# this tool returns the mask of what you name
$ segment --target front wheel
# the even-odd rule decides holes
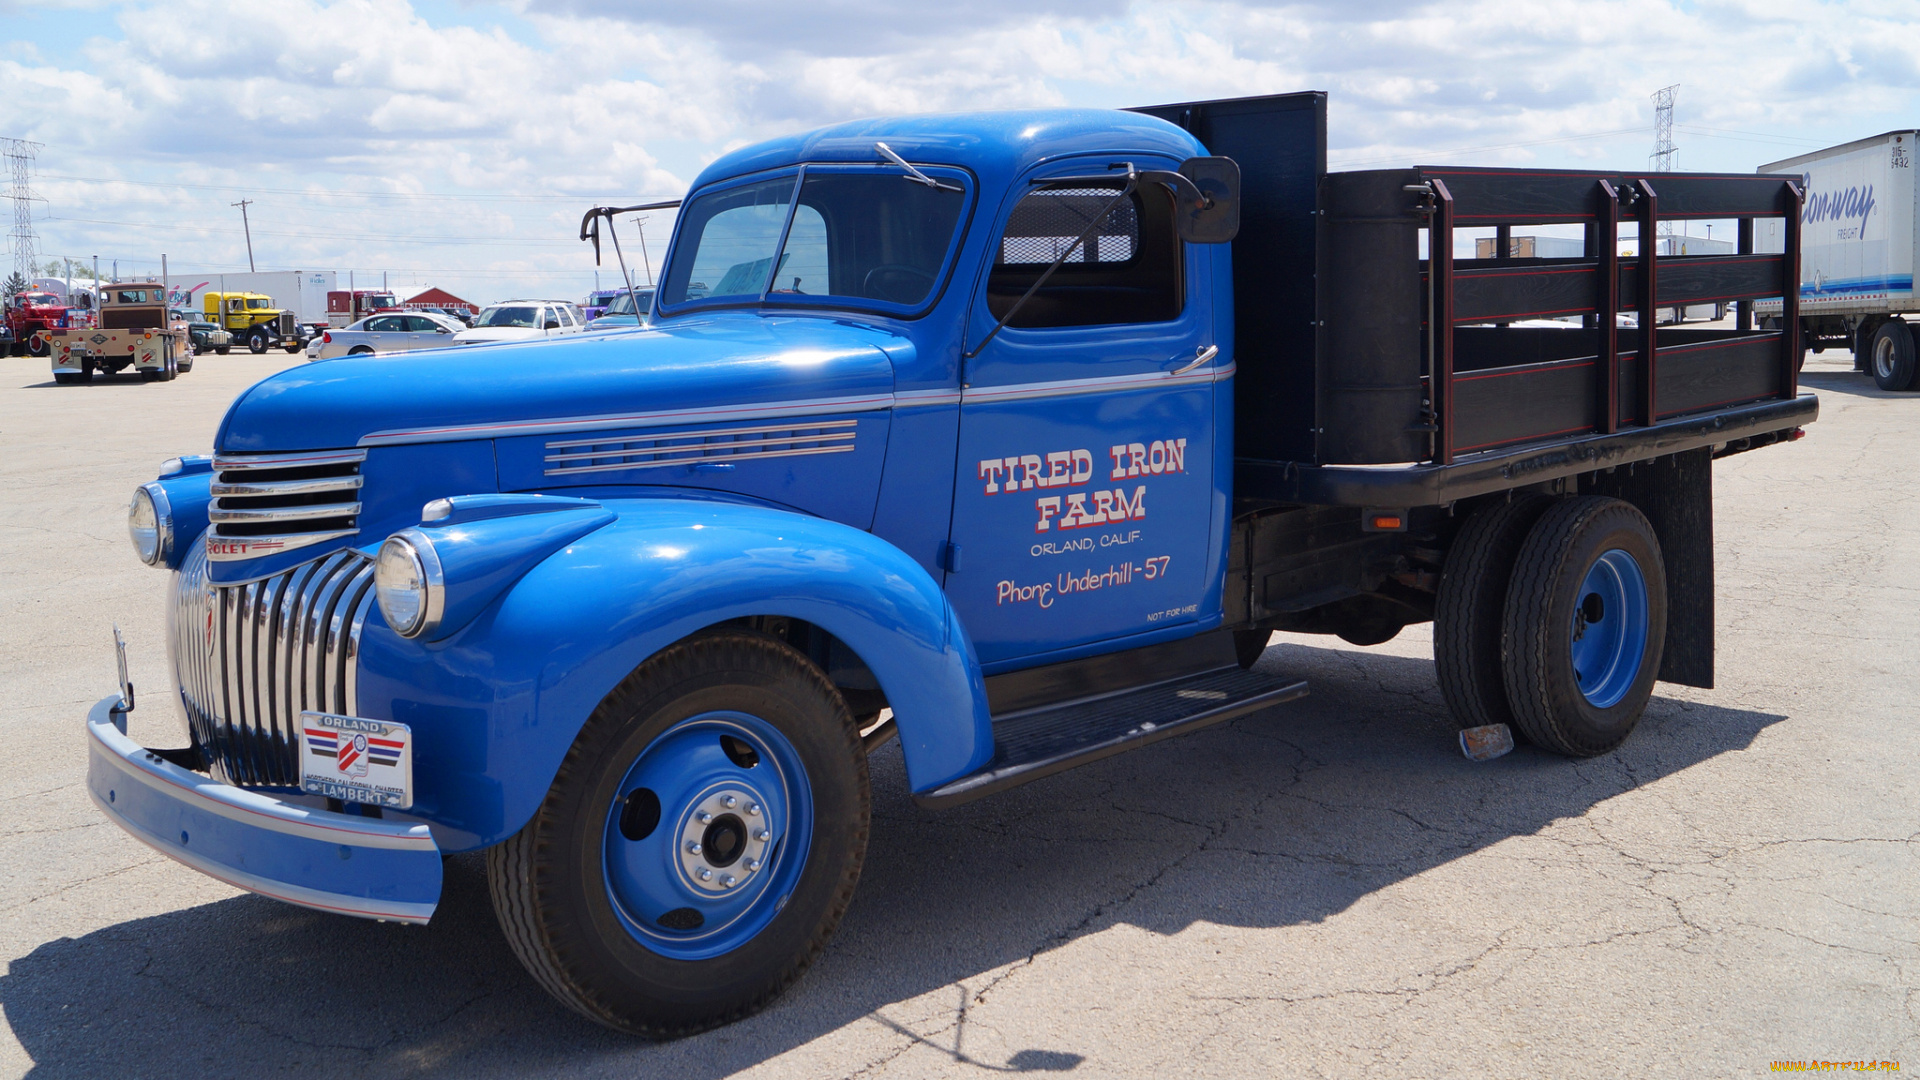
[[[220,355],[228,355],[231,351],[231,345],[223,345],[215,348],[215,352]]]
[[[860,873],[868,834],[869,792],[866,760],[856,724],[835,688],[800,653],[770,638],[738,632],[696,637],[667,648],[627,677],[596,709],[571,747],[540,809],[521,831],[489,852],[488,874],[496,914],[515,953],[540,984],[575,1011],[618,1030],[653,1036],[687,1035],[755,1013],[795,981],[817,956],[847,907]]]
[[[27,348],[30,355],[37,357],[45,357],[50,355],[51,349],[50,342],[42,336],[36,335],[28,340]]]
[[[262,354],[267,350],[269,343],[268,335],[264,329],[255,329],[248,338],[248,347],[250,352],[256,355]]]
[[[1503,621],[1504,675],[1508,702],[1520,731],[1534,744],[1569,756],[1593,756],[1611,751],[1627,738],[1646,708],[1663,654],[1668,604],[1664,565],[1653,529],[1638,509],[1618,499],[1587,496],[1563,500],[1549,508],[1533,527],[1517,555],[1508,588]]]

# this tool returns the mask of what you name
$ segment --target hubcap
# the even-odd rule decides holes
[[[1893,341],[1889,337],[1881,336],[1875,343],[1873,360],[1876,374],[1883,379],[1890,379],[1893,373],[1894,353],[1895,349]]]
[[[1603,552],[1585,574],[1574,610],[1571,640],[1571,659],[1579,689],[1593,707],[1607,709],[1624,698],[1637,679],[1647,642],[1649,611],[1645,577],[1631,553],[1617,548]]]
[[[604,828],[603,867],[609,898],[627,931],[650,950],[677,959],[706,959],[733,950],[764,929],[784,905],[805,863],[812,827],[811,791],[796,750],[780,731],[759,718],[737,712],[712,712],[682,721],[654,740],[637,757],[622,780]]]

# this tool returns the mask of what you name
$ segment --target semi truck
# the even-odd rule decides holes
[[[333,290],[327,294],[326,303],[325,328],[343,329],[371,314],[401,310],[394,293],[384,289]]]
[[[1920,129],[1885,133],[1760,166],[1760,175],[1797,177],[1805,192],[1799,242],[1802,253],[1799,320],[1802,339],[1815,353],[1830,348],[1852,349],[1855,370],[1869,374],[1882,391],[1920,390],[1920,301],[1914,290],[1914,260],[1920,249],[1920,189],[1914,180],[1916,147],[1920,145]],[[1781,251],[1786,245],[1786,223],[1771,219],[1760,224],[1756,250]],[[1783,317],[1779,300],[1756,305],[1763,326],[1777,326]]]
[[[221,274],[184,289],[175,286],[179,306],[190,309],[204,308],[204,301],[195,297],[208,291],[271,296],[277,308],[291,311],[296,322],[306,326],[324,326],[327,322],[328,294],[336,288],[337,273],[333,271],[300,271],[295,270]]]
[[[313,336],[312,327],[298,319],[294,311],[279,307],[274,298],[261,293],[208,291],[202,294],[205,318],[227,330],[234,342],[244,342],[252,354],[261,354],[274,347],[282,348],[289,353],[299,352]]]
[[[144,381],[171,381],[180,373],[191,371],[193,359],[187,326],[171,318],[166,287],[160,280],[102,283],[98,290],[98,327],[79,326],[40,331],[36,355],[50,355],[55,382],[62,384],[85,384],[97,373],[112,374],[132,367]]]
[[[88,713],[89,792],[106,816],[162,853],[241,888],[342,915],[418,924],[433,918],[446,853],[483,851],[500,926],[532,977],[570,1008],[621,1031],[667,1037],[751,1014],[799,977],[834,930],[858,882],[870,826],[869,755],[896,742],[915,801],[944,809],[1301,698],[1305,682],[1257,663],[1274,630],[1327,633],[1364,646],[1432,620],[1438,683],[1471,748],[1497,749],[1503,733],[1560,756],[1604,755],[1630,736],[1657,682],[1714,683],[1713,461],[1797,439],[1819,405],[1796,387],[1797,319],[1773,330],[1618,325],[1618,314],[1722,298],[1798,297],[1796,253],[1621,257],[1611,238],[1628,219],[1650,236],[1664,216],[1799,220],[1797,180],[1767,176],[1431,167],[1328,173],[1322,92],[1110,111],[1062,109],[864,120],[742,147],[708,165],[683,201],[646,327],[392,360],[349,357],[268,378],[233,402],[207,454],[177,458],[135,491],[128,521],[137,557],[168,572],[173,685],[159,695],[182,715],[181,745],[146,749],[125,734],[134,690],[123,684]],[[1454,230],[1470,225],[1584,224],[1583,257],[1454,263]],[[1594,316],[1595,328],[1516,325],[1540,313]]]

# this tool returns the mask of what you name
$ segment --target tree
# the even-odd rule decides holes
[[[5,280],[4,289],[5,296],[10,299],[29,288],[29,282],[16,270]]]

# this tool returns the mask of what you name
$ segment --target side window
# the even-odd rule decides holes
[[[377,332],[396,332],[402,330],[401,318],[392,316],[386,316],[371,320],[367,326],[367,330]]]
[[[1172,197],[1155,186],[1136,191],[1108,210],[1116,189],[1084,188],[1038,191],[1025,196],[1014,208],[1000,242],[988,284],[988,308],[995,319],[1003,317],[1055,259],[1071,248],[1068,258],[1008,324],[1016,329],[1162,322],[1176,319],[1183,308],[1182,245],[1174,230]],[[1086,242],[1074,247],[1075,239],[1098,219]]]

